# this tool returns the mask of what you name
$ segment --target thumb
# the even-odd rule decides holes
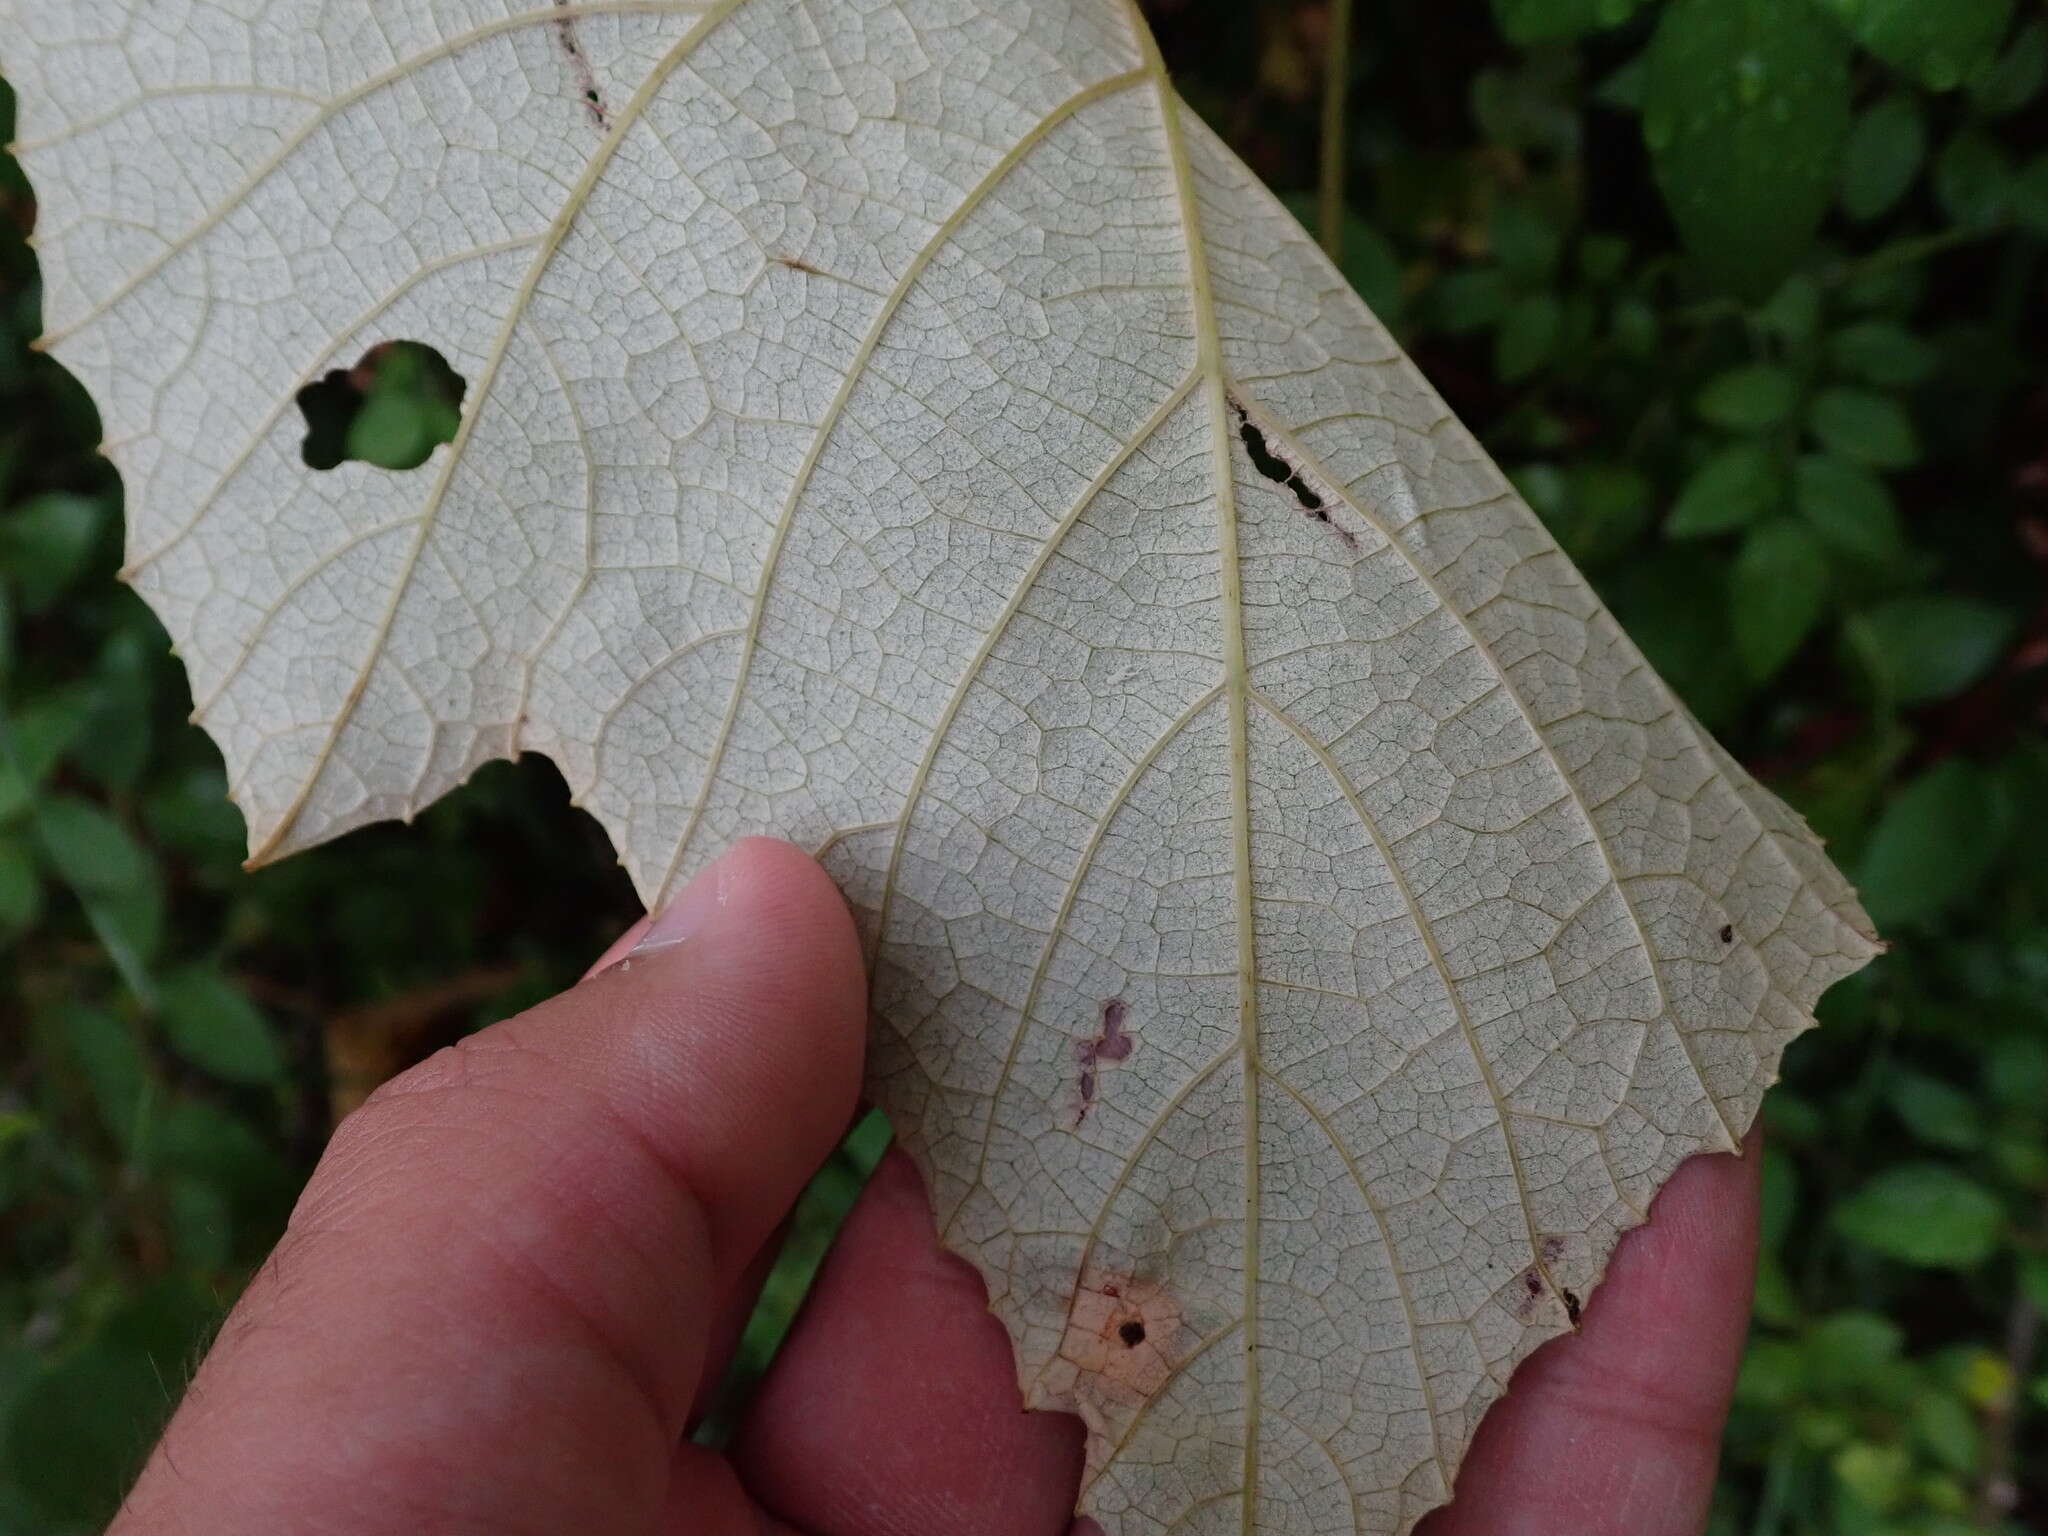
[[[847,910],[819,866],[786,844],[750,840],[705,871],[653,922],[629,957],[549,1002],[468,1039],[387,1085],[340,1127],[277,1248],[236,1307],[114,1528],[120,1536],[159,1531],[645,1531],[659,1515],[717,1303],[845,1128],[857,1091],[865,999],[860,952]]]

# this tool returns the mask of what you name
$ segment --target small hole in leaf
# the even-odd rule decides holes
[[[392,341],[373,346],[352,369],[333,371],[298,392],[297,401],[307,426],[301,454],[309,467],[326,472],[350,460],[390,470],[410,470],[426,462],[435,448],[455,438],[467,384],[438,351],[420,342]]]
[[[1141,1321],[1132,1320],[1124,1323],[1118,1329],[1119,1336],[1126,1347],[1134,1348],[1143,1342],[1146,1336],[1146,1329]]]
[[[1733,942],[1734,934],[1732,923],[1721,927],[1719,934],[1721,942],[1725,944]]]

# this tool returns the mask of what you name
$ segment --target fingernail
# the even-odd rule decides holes
[[[729,898],[731,882],[729,864],[722,858],[702,871],[654,918],[628,956],[640,956],[680,945],[707,927]]]

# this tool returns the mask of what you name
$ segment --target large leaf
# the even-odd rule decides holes
[[[1790,270],[1812,240],[1835,187],[1851,123],[1850,50],[1835,27],[1803,0],[1672,0],[1662,14],[1648,57],[1643,126],[1660,184],[1688,247],[1715,280],[1760,299]]]
[[[41,187],[50,343],[96,392],[129,490],[129,572],[178,643],[263,860],[419,807],[495,755],[549,753],[653,902],[744,831],[775,831],[817,847],[863,914],[876,965],[871,1085],[930,1178],[946,1239],[977,1262],[1016,1341],[1028,1401],[1079,1411],[1091,1430],[1084,1504],[1112,1529],[1404,1530],[1444,1496],[1480,1413],[1536,1344],[1570,1328],[1614,1244],[1684,1156],[1733,1145],[1822,988],[1873,953],[1868,923],[1804,826],[1703,737],[1483,452],[1284,211],[1171,93],[1136,11],[1114,0],[604,1],[516,10],[512,0],[264,0],[191,12],[172,45],[137,0],[0,0],[27,166]],[[294,393],[393,338],[430,343],[469,381],[458,436],[415,473],[304,464]]]

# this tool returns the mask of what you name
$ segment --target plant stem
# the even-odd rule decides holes
[[[2018,1423],[2024,1410],[2020,1400],[2033,1366],[2040,1338],[2042,1318],[2022,1280],[2014,1285],[2005,1327],[2005,1350],[2010,1379],[2005,1398],[1985,1411],[1984,1448],[1974,1516],[1976,1524],[1989,1531],[2012,1514],[2021,1493],[2013,1475]]]
[[[1350,72],[1350,44],[1352,0],[1330,0],[1320,149],[1319,230],[1321,245],[1334,263],[1342,261],[1345,194],[1347,98]]]
[[[2007,226],[2001,222],[1971,227],[1952,227],[1929,234],[1902,239],[1846,264],[1821,279],[1826,285],[1832,286],[1916,263],[1954,248],[2007,233]]]
[[[1764,1483],[1749,1536],[1776,1536],[1782,1526],[1790,1495],[1792,1483],[1798,1467],[1797,1443],[1788,1432],[1781,1432],[1774,1445],[1767,1464]]]

